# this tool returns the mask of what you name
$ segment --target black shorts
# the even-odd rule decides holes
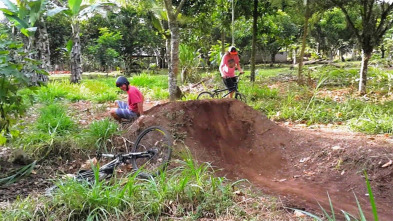
[[[231,92],[235,90],[236,86],[237,78],[235,77],[231,77],[229,78],[224,78],[223,80],[225,85]]]

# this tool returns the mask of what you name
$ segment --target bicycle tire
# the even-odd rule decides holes
[[[159,126],[153,126],[148,128],[141,132],[137,138],[133,147],[132,152],[140,152],[147,151],[153,149],[158,152],[150,159],[144,158],[139,158],[135,157],[131,158],[131,162],[134,170],[140,170],[138,176],[142,178],[148,178],[156,176],[160,174],[168,165],[171,157],[172,151],[172,138],[169,132],[168,132],[163,128]]]
[[[198,95],[197,100],[212,99],[214,98],[213,94],[210,92],[205,91],[203,92],[202,92]]]
[[[246,97],[242,94],[238,92],[235,94],[235,99],[239,100],[245,103],[247,103]]]

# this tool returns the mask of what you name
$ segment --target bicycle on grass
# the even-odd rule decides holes
[[[208,99],[221,98],[219,97],[223,98],[227,96],[231,93],[233,92],[235,93],[234,96],[235,99],[243,101],[245,104],[246,102],[246,97],[238,91],[238,84],[240,79],[240,75],[237,75],[236,78],[236,82],[234,82],[234,87],[230,88],[222,89],[216,89],[212,91],[204,91],[198,94],[197,100]],[[224,93],[225,94],[221,96],[222,93]]]
[[[121,165],[132,165],[132,172],[138,172],[137,176],[143,179],[149,179],[160,174],[160,172],[164,170],[168,166],[172,151],[172,138],[169,132],[158,126],[152,126],[142,131],[138,136],[132,148],[131,152],[127,153],[114,155],[115,154],[97,154],[97,158],[108,158],[113,160],[106,164],[98,168],[99,180],[110,178],[114,174],[117,167]],[[92,169],[81,171],[73,178],[78,181],[85,181],[90,182],[94,181],[97,171]],[[50,195],[58,186],[53,186],[47,189],[46,194]]]

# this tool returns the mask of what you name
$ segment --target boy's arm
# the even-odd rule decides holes
[[[221,63],[219,67],[220,72],[222,77],[225,77],[225,73],[224,73],[223,69],[225,62],[226,56],[225,53],[221,60]]]
[[[141,93],[141,97],[142,101],[139,103],[137,103],[138,110],[140,115],[143,115],[144,111],[143,107],[144,97]]]
[[[242,75],[244,72],[241,67],[240,65],[240,61],[239,56],[237,60],[236,58],[236,63],[237,69]]]
[[[143,115],[144,114],[143,105],[143,101],[139,103],[137,103],[138,110],[140,115]]]

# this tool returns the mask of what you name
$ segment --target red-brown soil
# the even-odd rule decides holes
[[[319,126],[307,127],[303,125],[295,125],[272,122],[259,112],[239,101],[227,99],[217,100],[194,101],[166,103],[155,106],[148,110],[144,116],[132,124],[124,126],[126,138],[133,140],[138,133],[145,128],[152,125],[159,125],[167,128],[175,138],[177,145],[174,156],[186,146],[192,153],[195,159],[201,162],[209,162],[217,168],[221,169],[218,173],[233,179],[248,179],[251,183],[269,193],[279,196],[287,207],[304,209],[316,213],[321,213],[318,202],[327,210],[330,211],[328,197],[328,193],[333,203],[337,214],[342,210],[358,215],[355,194],[360,202],[367,218],[372,218],[363,171],[367,170],[377,205],[380,220],[390,220],[393,213],[392,205],[393,197],[393,165],[386,164],[393,158],[393,138],[388,136],[372,136]],[[44,189],[50,182],[44,181],[42,174],[50,173],[53,169],[48,166],[47,170],[39,172],[10,186],[0,188],[0,202],[12,200],[19,194],[25,195],[34,190]],[[75,161],[64,162],[59,169],[67,173],[71,173],[76,171],[84,160],[79,159]],[[8,164],[3,164],[0,168],[4,170]],[[47,167],[40,165],[43,169]]]
[[[363,170],[367,170],[377,205],[380,220],[389,220],[393,213],[392,205],[393,197],[393,165],[381,167],[393,157],[393,141],[391,137],[381,136],[368,137],[362,134],[342,131],[315,129],[279,125],[267,119],[264,115],[241,102],[234,100],[217,100],[193,101],[168,103],[154,107],[147,112],[146,116],[133,124],[128,128],[129,134],[134,134],[143,128],[153,125],[160,125],[168,128],[178,140],[182,141],[191,151],[196,159],[201,162],[209,162],[218,168],[223,169],[220,173],[234,179],[245,178],[269,193],[279,195],[284,202],[289,207],[301,208],[315,212],[321,212],[318,203],[330,212],[328,193],[333,203],[336,213],[340,214],[340,210],[348,211],[358,217],[355,193],[368,219],[372,217]]]

